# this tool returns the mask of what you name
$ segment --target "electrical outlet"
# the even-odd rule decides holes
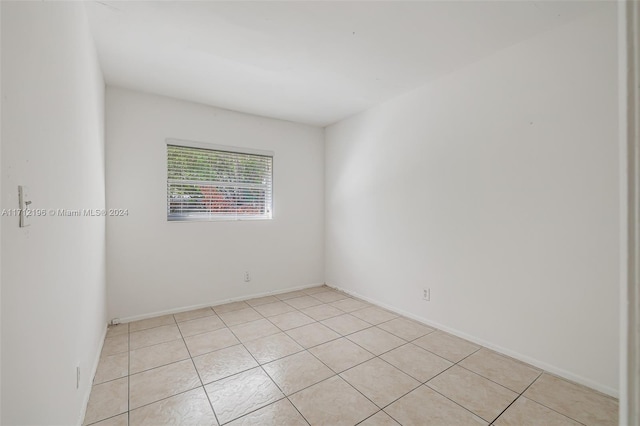
[[[244,274],[244,282],[250,282],[251,280],[251,276],[249,271],[246,271]]]
[[[428,301],[430,301],[430,288],[426,288],[428,289],[423,289],[423,300]]]

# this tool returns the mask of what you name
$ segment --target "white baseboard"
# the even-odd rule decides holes
[[[82,426],[86,412],[93,385],[93,381],[97,371],[99,364],[102,351],[108,328],[109,327],[105,324],[103,332],[101,337],[99,341],[99,347],[95,357],[91,371],[89,383],[86,392],[84,396],[80,414],[77,423],[78,426]]]
[[[338,286],[326,283],[328,287],[341,291],[393,312],[412,319],[416,321],[449,333],[456,336],[472,342],[531,365],[563,378],[585,386],[615,398],[619,398],[619,390],[603,385],[592,380],[547,363],[490,342],[473,336],[458,330],[413,314],[391,305],[377,301],[347,289],[342,288]]]
[[[255,298],[285,293],[324,285],[324,283],[316,283],[314,284],[310,284],[278,290],[266,292],[257,293],[234,298],[223,299],[206,303],[175,308],[138,315],[118,318],[119,322],[124,323],[165,315],[178,313],[228,303],[247,300]]]

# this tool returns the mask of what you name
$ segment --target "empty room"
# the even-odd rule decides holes
[[[123,1],[1,1],[0,280],[0,423],[4,425],[152,426],[175,425],[639,425],[638,181],[638,2],[624,1]]]

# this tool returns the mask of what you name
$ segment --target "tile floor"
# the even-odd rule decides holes
[[[170,425],[398,425],[617,425],[617,401],[609,397],[451,335],[431,328],[324,286],[138,321],[109,328],[84,420],[85,425],[105,426]]]

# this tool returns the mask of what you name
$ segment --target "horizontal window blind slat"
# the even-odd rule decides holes
[[[257,188],[268,189],[270,186],[268,182],[255,183],[242,181],[236,182],[231,182],[234,184],[230,186],[230,182],[219,182],[211,181],[193,180],[169,179],[168,182],[170,187],[191,186],[209,186],[222,187],[245,188]]]

